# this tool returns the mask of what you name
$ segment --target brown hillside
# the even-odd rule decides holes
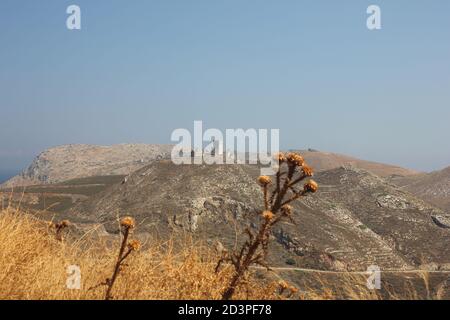
[[[281,224],[273,233],[274,238],[271,263],[278,266],[294,265],[329,270],[365,270],[370,264],[376,264],[385,269],[408,269],[431,263],[444,265],[450,261],[450,231],[435,224],[432,216],[444,214],[440,210],[391,185],[381,178],[361,169],[349,168],[338,168],[318,173],[315,178],[320,184],[319,192],[301,202],[295,203],[294,225],[290,223]],[[114,185],[82,202],[67,212],[69,218],[81,221],[104,223],[107,230],[113,232],[115,228],[114,221],[119,212],[135,216],[140,224],[140,229],[163,237],[168,234],[187,231],[210,243],[218,239],[231,246],[249,216],[251,220],[261,209],[261,189],[254,183],[259,171],[257,167],[246,165],[185,165],[177,166],[169,161],[159,161],[143,168],[132,174],[126,183]]]

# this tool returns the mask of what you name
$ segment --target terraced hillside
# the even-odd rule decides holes
[[[298,266],[329,270],[365,270],[370,264],[376,264],[385,269],[410,269],[435,265],[445,269],[450,261],[450,231],[436,224],[433,217],[445,215],[445,213],[367,171],[350,167],[343,167],[318,173],[315,178],[320,184],[320,191],[295,205],[294,223],[284,223],[274,230],[272,255],[269,260],[273,266]],[[246,165],[224,165],[220,166],[192,165],[177,166],[169,161],[157,161],[131,174],[125,183],[116,184],[84,201],[67,211],[67,215],[78,218],[80,222],[103,222],[106,229],[112,232],[116,231],[115,220],[118,215],[128,214],[137,218],[140,230],[164,237],[179,232],[189,232],[212,243],[218,240],[231,246],[247,220],[255,219],[261,208],[262,193],[255,181],[259,171],[257,167]]]
[[[96,176],[65,181],[60,183],[43,185],[37,185],[22,187],[0,189],[0,197],[3,208],[10,204],[15,207],[19,207],[34,212],[38,211],[40,212],[47,211],[56,214],[68,209],[78,202],[86,199],[93,195],[102,191],[111,185],[122,182],[125,176],[119,175],[112,175],[110,176]]]
[[[392,182],[420,198],[433,204],[450,213],[450,167],[444,168],[446,169],[425,174],[421,174],[412,176],[397,176],[391,178]],[[448,223],[450,228],[450,220]]]

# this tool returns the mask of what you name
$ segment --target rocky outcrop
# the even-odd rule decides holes
[[[380,207],[384,208],[400,210],[405,210],[409,208],[411,206],[406,199],[402,197],[398,197],[390,195],[382,195],[377,198],[377,203]]]
[[[109,146],[83,145],[67,145],[51,148],[43,152],[35,158],[31,165],[27,168],[19,175],[5,182],[1,187],[13,187],[31,185],[56,183],[76,178],[105,175],[123,175],[128,174],[150,163],[155,160],[169,157],[172,145],[125,144]]]
[[[305,268],[310,267],[316,269],[339,271],[350,271],[349,265],[344,262],[337,259],[332,254],[325,252],[321,252],[310,243],[303,243],[298,237],[292,236],[281,228],[275,230],[274,235],[275,239],[287,250],[294,253],[300,257],[300,265]]]
[[[434,223],[441,228],[450,229],[450,216],[448,215],[433,215],[432,218]]]

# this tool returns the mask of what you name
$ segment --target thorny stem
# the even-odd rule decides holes
[[[111,278],[107,280],[107,290],[105,296],[105,300],[111,300],[112,296],[111,297],[111,292],[114,284],[120,271],[120,268],[123,261],[129,254],[132,251],[130,250],[124,255],[123,255],[127,244],[128,236],[129,236],[130,228],[125,228],[124,232],[123,237],[122,243],[120,248],[118,257],[115,265],[113,274]]]
[[[291,198],[282,203],[282,207],[283,206],[290,203],[295,200],[305,195],[306,193],[305,191],[301,191],[299,192],[298,192]]]
[[[293,178],[297,168],[302,167],[302,172],[304,164],[300,165],[295,161],[286,161],[287,170],[282,172],[280,165],[276,174],[276,182],[275,187],[269,198],[269,183],[263,184],[264,202],[264,207],[268,215],[263,215],[264,221],[260,226],[258,233],[254,235],[251,230],[247,228],[245,232],[248,238],[239,251],[231,254],[227,253],[221,257],[216,267],[216,273],[224,261],[230,261],[234,267],[235,271],[228,285],[222,295],[222,300],[230,300],[233,296],[237,287],[244,279],[249,268],[252,264],[256,263],[269,269],[265,261],[267,255],[270,232],[272,227],[284,218],[287,218],[293,221],[287,209],[283,209],[283,206],[305,195],[309,192],[316,192],[305,188],[302,190],[296,191],[293,187],[308,176],[303,171],[298,178],[294,179]],[[285,199],[289,190],[294,194],[287,199]],[[281,214],[277,213],[281,210]]]
[[[306,176],[307,175],[303,174],[301,176],[293,181],[289,184],[289,187],[291,187],[298,183],[306,178]]]
[[[264,201],[265,209],[268,210],[269,210],[269,206],[268,193],[268,185],[264,185],[264,191],[263,189],[264,195]]]
[[[277,172],[276,175],[276,188],[273,192],[271,196],[270,203],[272,206],[274,201],[275,200],[275,196],[279,193],[280,189],[280,185],[281,181],[280,180],[281,176],[280,167],[279,167]]]
[[[282,205],[282,201],[289,188],[290,182],[295,172],[295,166],[291,165],[288,166],[288,171],[287,176],[280,191],[277,194],[276,199],[271,209],[273,209],[271,211],[275,214],[278,212]],[[277,190],[273,191],[276,192],[276,191]]]
[[[232,279],[228,287],[224,292],[222,296],[222,300],[230,300],[233,295],[238,284],[241,278],[244,274],[250,265],[254,262],[253,257],[255,253],[260,245],[270,225],[270,221],[266,220],[263,225],[259,232],[257,237],[252,243],[249,247],[247,254],[245,256],[244,260],[237,268],[235,274]]]

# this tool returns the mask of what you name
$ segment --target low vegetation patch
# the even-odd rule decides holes
[[[85,238],[78,241],[61,240],[61,238],[48,223],[36,219],[30,215],[9,208],[0,212],[0,299],[105,299],[105,286],[98,285],[104,283],[106,279],[111,279],[111,273],[115,268],[118,258],[117,253],[123,238],[119,238],[112,244],[99,240]],[[219,299],[232,274],[232,270],[229,266],[217,273],[213,271],[218,258],[216,254],[201,244],[186,238],[184,248],[175,249],[173,241],[158,243],[143,243],[140,250],[127,256],[118,267],[115,281],[108,294],[108,299]],[[247,282],[237,288],[235,299],[281,299],[278,282],[271,282],[258,279],[252,275]],[[77,266],[81,272],[80,289],[70,289],[67,285],[72,278],[71,266]],[[137,243],[129,242],[123,252],[136,249]]]

